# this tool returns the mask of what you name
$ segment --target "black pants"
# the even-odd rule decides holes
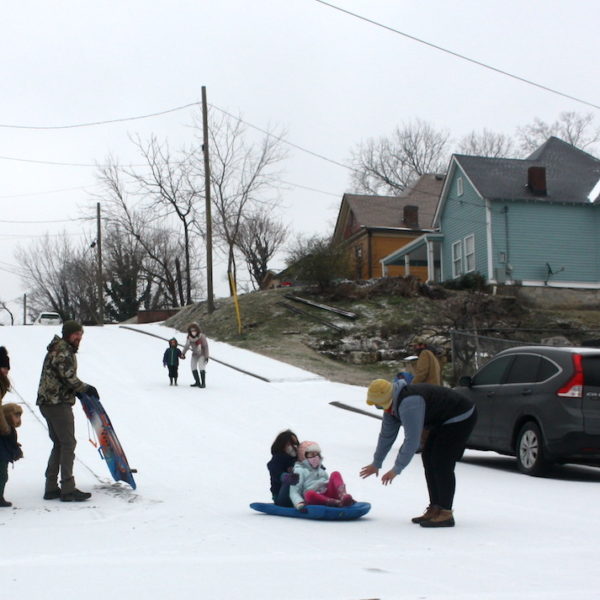
[[[444,509],[452,510],[456,484],[454,471],[456,462],[461,459],[465,449],[466,443],[473,429],[477,419],[477,410],[475,409],[472,415],[464,421],[440,426],[432,429],[422,452],[422,460],[429,494],[430,504],[439,506]]]
[[[168,370],[169,378],[177,379],[178,377],[178,365],[168,365]]]

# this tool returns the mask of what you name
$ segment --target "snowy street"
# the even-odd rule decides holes
[[[11,360],[11,381],[26,404],[19,436],[26,457],[11,467],[5,496],[15,507],[0,509],[2,598],[18,600],[77,597],[93,600],[107,597],[181,600],[207,598],[234,600],[285,598],[291,600],[430,599],[600,599],[598,560],[600,469],[569,466],[558,468],[551,478],[539,479],[518,474],[514,459],[470,450],[457,468],[456,528],[430,531],[409,522],[428,504],[420,457],[386,488],[375,478],[360,480],[359,469],[371,461],[380,421],[328,405],[334,400],[365,409],[366,389],[329,382],[308,372],[220,343],[210,342],[211,356],[272,380],[268,383],[210,361],[207,370],[207,389],[190,388],[189,358],[180,364],[179,387],[171,387],[161,361],[167,342],[115,326],[87,327],[78,354],[79,378],[97,388],[136,475],[137,491],[113,482],[95,448],[87,441],[91,433],[80,405],[76,405],[77,458],[75,475],[79,489],[94,493],[90,501],[78,504],[43,500],[44,471],[51,444],[35,401],[43,357],[56,327],[0,327],[0,344],[8,348]],[[275,434],[289,427],[302,439],[319,441],[328,471],[340,470],[354,499],[372,503],[371,513],[355,522],[322,522],[267,516],[248,509],[250,501],[270,501],[267,461]],[[156,324],[135,327],[184,342],[184,335]],[[8,394],[3,402],[21,402],[16,393]]]

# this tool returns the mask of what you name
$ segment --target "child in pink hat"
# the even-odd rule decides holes
[[[354,503],[352,496],[346,492],[346,487],[340,472],[334,471],[329,475],[322,464],[321,447],[314,441],[304,441],[299,445],[297,453],[297,461],[294,466],[293,472],[298,475],[298,482],[290,487],[290,498],[295,508],[302,511],[307,504],[330,506],[335,507],[349,506]]]

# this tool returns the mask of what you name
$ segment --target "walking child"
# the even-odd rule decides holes
[[[178,348],[178,344],[176,338],[171,338],[169,341],[169,346],[165,351],[163,358],[163,365],[168,368],[169,379],[171,387],[173,385],[177,386],[179,360],[183,358],[182,351]]]
[[[195,383],[190,386],[192,387],[206,388],[206,368],[209,358],[209,352],[207,339],[200,329],[198,323],[191,323],[188,327],[187,332],[188,334],[181,358],[184,359],[186,353],[190,348],[192,353],[191,362],[191,368]]]
[[[346,492],[345,484],[340,473],[334,470],[330,477],[322,463],[321,448],[316,442],[304,441],[298,446],[298,460],[294,466],[293,472],[298,475],[298,483],[290,486],[290,498],[295,508],[302,511],[306,505],[324,505],[334,507],[351,506],[354,502],[352,496]]]
[[[16,428],[21,426],[22,408],[18,404],[12,403],[8,403],[0,408],[7,423],[10,431],[7,435],[0,435],[0,507],[9,507],[13,504],[5,500],[4,495],[5,487],[8,480],[8,465],[23,457],[21,447],[18,442]]]

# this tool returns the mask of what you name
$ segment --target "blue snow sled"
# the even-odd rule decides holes
[[[250,504],[250,508],[259,512],[271,515],[308,519],[336,521],[337,520],[354,520],[359,518],[368,513],[371,508],[371,504],[364,502],[357,502],[351,506],[338,508],[319,505],[306,505],[306,512],[302,512],[292,507],[284,507],[276,505],[272,503],[264,503],[256,502]]]
[[[83,409],[96,434],[99,445],[98,450],[101,457],[106,463],[112,476],[115,481],[122,481],[127,483],[135,490],[136,484],[132,474],[132,470],[129,466],[125,453],[117,437],[109,417],[102,405],[98,397],[82,393],[79,396]]]

